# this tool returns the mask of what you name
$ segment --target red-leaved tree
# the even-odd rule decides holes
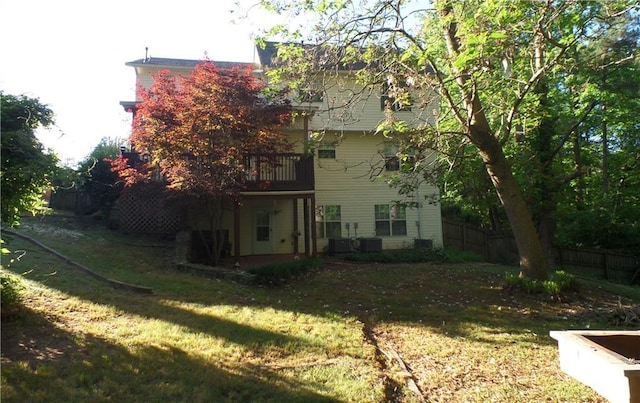
[[[144,183],[161,182],[166,190],[192,206],[200,206],[206,212],[213,249],[208,252],[210,263],[217,264],[223,244],[216,234],[221,225],[225,206],[239,201],[241,192],[245,187],[247,173],[243,157],[253,154],[267,155],[290,150],[291,146],[280,130],[290,119],[291,107],[283,92],[270,90],[246,68],[219,69],[212,61],[203,61],[186,77],[171,76],[168,71],[161,71],[156,75],[150,88],[139,88],[140,101],[137,107],[131,138],[132,148],[142,156],[144,163],[130,164],[122,158],[112,163],[129,188]]]

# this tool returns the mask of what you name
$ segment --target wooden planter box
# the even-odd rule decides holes
[[[551,331],[550,336],[558,341],[560,364],[562,370],[584,384],[590,387],[611,402],[625,402],[640,403],[640,331]]]

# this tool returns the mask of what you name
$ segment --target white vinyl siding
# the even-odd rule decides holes
[[[387,140],[382,135],[366,134],[359,132],[345,132],[340,135],[330,132],[325,136],[340,137],[336,145],[336,159],[315,159],[315,183],[316,205],[340,205],[341,211],[342,237],[376,237],[375,205],[390,205],[394,201],[413,203],[419,203],[420,207],[407,207],[404,213],[406,217],[402,224],[396,224],[397,228],[404,225],[407,235],[385,236],[383,242],[383,250],[413,246],[414,239],[432,239],[435,245],[442,246],[440,207],[438,203],[428,203],[424,197],[435,195],[437,200],[438,188],[424,184],[413,198],[406,199],[398,193],[397,189],[391,188],[380,175],[384,175],[385,158],[381,153]],[[318,238],[318,250],[322,251],[327,244],[327,238]],[[422,153],[432,160],[437,156],[426,150]]]
[[[381,110],[382,86],[364,88],[346,73],[341,73],[337,85],[329,85],[325,90],[322,101],[314,103],[314,107],[319,108],[314,113],[309,129],[315,131],[331,130],[350,131],[362,131],[373,132],[385,118],[385,111]],[[409,109],[395,111],[396,117],[414,126],[433,123],[436,109],[438,105],[436,93],[431,92],[420,92],[411,97],[423,105],[428,105],[423,108],[413,107]]]

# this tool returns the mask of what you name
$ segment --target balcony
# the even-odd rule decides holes
[[[244,161],[245,169],[247,176],[246,191],[291,191],[314,190],[314,164],[312,155],[304,154],[285,153],[287,154],[275,154],[253,155],[245,157]]]
[[[308,154],[283,153],[281,154],[259,154],[246,156],[243,160],[245,171],[245,191],[303,191],[314,190],[314,165],[313,156]],[[134,151],[126,153],[123,149],[122,156],[128,160],[128,165],[132,167],[138,167],[145,162],[145,157]]]

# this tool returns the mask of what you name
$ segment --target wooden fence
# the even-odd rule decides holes
[[[625,282],[640,283],[640,256],[619,253],[607,250],[596,250],[554,247],[554,263],[557,267],[579,271],[608,279]],[[463,223],[444,218],[442,219],[444,247],[465,251],[471,251],[483,257],[490,262],[512,265],[518,264],[519,258],[516,243],[511,234],[498,234]]]
[[[70,190],[60,189],[50,194],[49,199],[49,207],[53,209],[67,211],[71,211],[79,215],[87,214],[94,209],[94,203],[91,197],[85,193],[77,190],[69,189]]]

